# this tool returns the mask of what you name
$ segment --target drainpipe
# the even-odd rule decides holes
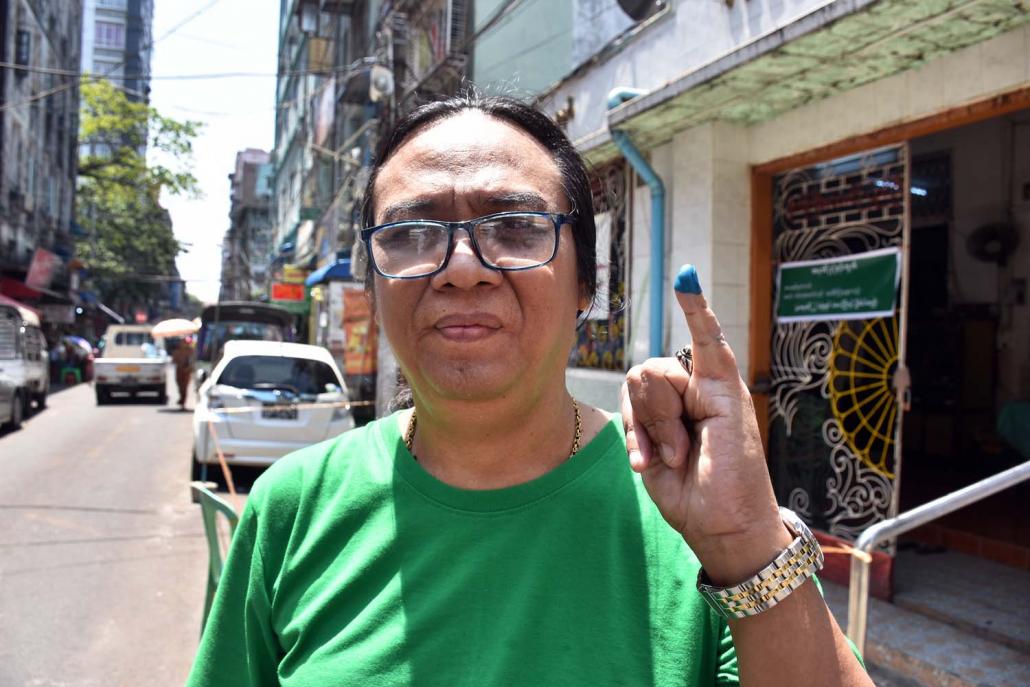
[[[621,130],[611,130],[611,138],[620,151],[636,172],[648,185],[651,195],[651,227],[650,240],[651,244],[650,259],[651,265],[650,296],[650,357],[660,357],[664,354],[663,347],[664,336],[665,266],[665,188],[661,179],[633,143],[629,136]],[[609,93],[607,105],[610,110],[646,92],[642,90],[622,87],[614,89]]]

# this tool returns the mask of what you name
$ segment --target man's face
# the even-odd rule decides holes
[[[417,397],[428,403],[436,399],[486,400],[502,397],[517,387],[533,395],[551,383],[564,385],[564,368],[575,337],[576,311],[586,305],[578,284],[572,230],[562,227],[558,254],[551,263],[521,272],[502,272],[485,267],[472,250],[466,231],[456,232],[454,252],[446,269],[430,277],[408,281],[375,277],[376,314]],[[569,212],[557,165],[548,151],[529,135],[508,123],[473,109],[434,123],[407,140],[383,166],[375,186],[376,224],[408,219],[469,220],[492,213],[516,210]]]

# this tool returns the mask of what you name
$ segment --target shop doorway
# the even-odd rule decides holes
[[[898,479],[903,467],[898,443],[903,421],[896,377],[904,361],[902,250],[908,232],[906,188],[909,165],[906,145],[899,144],[784,172],[773,178],[772,256],[777,268],[771,277],[773,295],[768,416],[769,461],[778,500],[800,514],[818,531],[840,540],[853,541],[864,529],[897,513]],[[874,592],[888,595],[891,543],[881,556]]]
[[[1030,405],[1030,216],[1030,110],[1024,110],[911,140],[911,239],[909,328],[907,350],[912,382],[911,408],[905,417],[899,509],[904,511],[1029,459]],[[898,545],[951,550],[1030,570],[1030,519],[1027,515],[1030,485],[1023,483],[910,533]]]

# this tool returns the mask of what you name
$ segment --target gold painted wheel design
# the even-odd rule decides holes
[[[842,321],[834,332],[833,348],[828,383],[832,412],[840,426],[849,447],[864,464],[888,478],[893,479],[895,423],[897,419],[897,401],[892,381],[898,360],[898,327],[896,318],[879,318],[870,320]]]

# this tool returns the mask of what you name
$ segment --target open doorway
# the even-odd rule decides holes
[[[1029,459],[1030,409],[1030,157],[1030,109],[911,140],[911,239],[907,355],[912,378],[912,408],[905,414],[899,511],[904,511]],[[932,548],[946,548],[1030,571],[1030,484],[1023,483],[912,532],[905,540]]]

